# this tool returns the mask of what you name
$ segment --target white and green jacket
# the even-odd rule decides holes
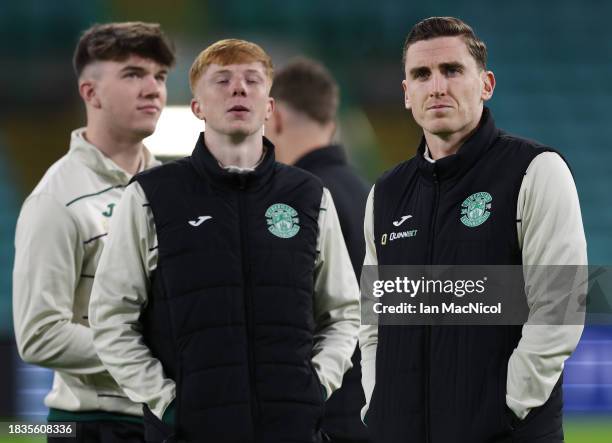
[[[15,333],[19,354],[26,362],[55,370],[53,385],[44,403],[51,408],[70,412],[95,411],[142,416],[141,405],[130,401],[106,370],[96,353],[88,320],[89,298],[98,262],[107,238],[110,219],[131,176],[84,138],[84,127],[72,132],[69,152],[48,169],[43,178],[23,204],[17,224],[15,243],[15,259],[13,275],[13,310]],[[157,165],[155,158],[145,148],[140,169]]]

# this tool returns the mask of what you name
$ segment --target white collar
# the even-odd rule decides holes
[[[425,144],[425,148],[423,156],[424,156],[425,160],[426,160],[430,163],[435,163],[435,160],[431,158],[428,146],[429,145]]]

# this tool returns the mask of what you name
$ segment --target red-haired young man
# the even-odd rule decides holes
[[[270,117],[275,103],[269,96],[273,72],[270,57],[255,43],[235,39],[219,41],[205,49],[191,66],[192,112],[206,124],[191,156],[138,175],[125,192],[113,223],[114,232],[104,253],[94,284],[90,315],[96,348],[107,367],[132,399],[145,404],[145,432],[149,441],[279,442],[320,441],[320,425],[326,397],[339,387],[354,349],[359,322],[358,289],[331,196],[315,176],[275,162],[273,145],[262,136],[264,122]]]

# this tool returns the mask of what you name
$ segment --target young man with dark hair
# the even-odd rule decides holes
[[[406,78],[402,81],[406,107],[425,132],[416,156],[382,175],[369,194],[365,215],[366,265],[587,265],[586,245],[576,188],[567,164],[553,149],[497,130],[490,111],[483,104],[492,97],[496,78],[486,67],[486,47],[467,24],[453,17],[433,17],[418,23],[407,37],[404,52]],[[374,441],[394,443],[404,441],[440,443],[529,442],[562,443],[562,368],[580,339],[581,325],[546,325],[528,324],[521,326],[364,326],[360,334],[363,380],[367,401],[364,416]],[[547,290],[543,281],[527,281],[525,292],[530,318],[540,310],[539,295]],[[395,242],[386,241],[388,233],[409,230],[415,235],[395,237]]]
[[[143,441],[141,406],[129,400],[105,369],[95,351],[88,321],[88,303],[98,260],[107,238],[109,221],[125,187],[133,175],[158,163],[141,141],[153,132],[166,99],[166,79],[169,69],[174,63],[174,49],[157,24],[129,22],[95,25],[82,34],[74,54],[74,67],[77,75],[79,92],[85,104],[87,125],[72,132],[69,152],[51,167],[24,203],[17,224],[15,243],[16,251],[13,278],[13,308],[16,342],[23,361],[55,370],[53,387],[44,401],[50,409],[48,421],[77,422],[76,441],[88,442]]]
[[[304,57],[291,62],[275,75],[271,95],[275,100],[275,111],[266,125],[266,134],[274,144],[278,160],[306,170],[321,178],[333,197],[338,211],[338,215],[355,274],[359,277],[365,251],[363,236],[363,217],[368,188],[349,165],[343,147],[332,142],[337,123],[336,116],[339,103],[338,85],[327,69],[319,63]],[[365,402],[361,385],[360,354],[358,346],[352,358],[353,366],[345,375],[340,389],[334,393],[326,403],[326,410],[322,426],[333,442],[367,442],[367,430],[361,421],[359,414]]]
[[[191,67],[192,112],[206,124],[191,156],[137,175],[124,194],[111,227],[113,232],[102,255],[93,288],[90,315],[96,349],[109,371],[134,401],[144,403],[146,440],[151,441],[304,443],[321,441],[320,428],[325,399],[341,385],[343,375],[350,367],[359,324],[358,288],[330,193],[317,178],[307,172],[275,162],[274,146],[262,136],[263,125],[274,109],[274,101],[269,95],[274,70],[269,56],[257,44],[229,38],[215,43],[201,52]]]

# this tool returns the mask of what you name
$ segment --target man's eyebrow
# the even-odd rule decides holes
[[[231,73],[231,71],[227,69],[221,69],[223,70],[219,70],[212,73],[213,76],[224,75],[232,74]]]
[[[412,77],[414,77],[418,74],[429,72],[430,70],[428,67],[424,66],[419,66],[417,67],[411,68],[409,72]]]
[[[444,71],[451,69],[460,69],[466,67],[463,63],[456,61],[449,61],[451,62],[446,62],[438,64],[438,68]],[[430,68],[426,66],[419,66],[412,68],[409,72],[412,77],[416,76],[418,74],[429,72]]]
[[[212,74],[213,76],[222,75],[231,75],[232,71],[227,69],[224,69],[217,71]],[[250,74],[250,75],[254,74],[258,75],[262,75],[258,70],[252,69],[247,69],[244,74]]]
[[[146,72],[146,69],[143,68],[139,66],[133,65],[129,65],[124,67],[123,67],[120,72],[128,72],[126,71],[135,72]]]
[[[140,66],[133,65],[129,65],[124,67],[120,70],[120,73],[131,72],[139,73],[143,74],[148,72],[148,70],[147,69]],[[161,68],[155,72],[156,75],[161,74],[168,74],[169,70],[167,67],[163,67]]]
[[[446,70],[450,68],[456,69],[459,68],[463,68],[465,67],[464,64],[457,61],[450,61],[452,62],[447,62],[439,64],[439,67],[444,70]]]

